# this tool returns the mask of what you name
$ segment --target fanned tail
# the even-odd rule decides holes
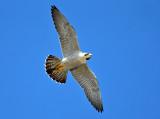
[[[65,71],[57,70],[57,66],[59,66],[61,62],[62,59],[51,55],[49,55],[46,60],[46,65],[45,63],[46,67],[46,69],[47,75],[48,73],[50,78],[51,76],[52,80],[56,80],[56,82],[65,83],[66,81],[68,71]]]

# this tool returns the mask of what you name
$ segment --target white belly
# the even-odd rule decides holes
[[[84,64],[86,63],[86,59],[84,57],[81,53],[77,53],[75,54],[74,54],[66,58],[62,59],[62,65],[63,65],[65,70],[69,70],[79,66],[79,65]]]

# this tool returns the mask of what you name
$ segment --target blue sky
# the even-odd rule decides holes
[[[0,69],[0,118],[3,119],[45,119],[99,119],[160,119],[160,17],[159,13],[160,9],[160,0],[150,0],[96,0],[89,1],[83,0],[44,0],[18,0],[14,1],[8,0],[4,1],[0,1],[0,41],[0,60],[1,64]],[[62,58],[61,48],[58,39],[58,35],[54,27],[50,9],[53,4],[63,13],[76,30],[80,47],[83,51],[92,53],[93,55],[87,64],[96,75],[98,79],[101,92],[104,109],[102,114],[97,112],[88,101],[83,91],[69,72],[65,86],[58,84],[51,80],[45,73],[44,66],[46,56],[50,54]]]

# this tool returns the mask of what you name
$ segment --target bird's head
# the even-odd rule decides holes
[[[88,53],[85,53],[84,55],[87,61],[88,60],[91,58],[92,54]]]

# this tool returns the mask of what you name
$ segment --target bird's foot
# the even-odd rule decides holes
[[[61,64],[57,66],[56,69],[58,71],[64,69],[64,68]]]

